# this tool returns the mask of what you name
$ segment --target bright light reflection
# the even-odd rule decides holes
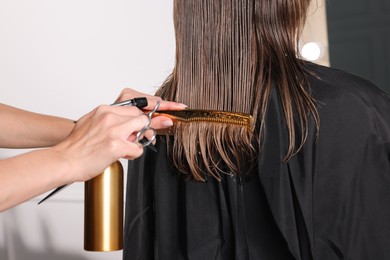
[[[321,57],[321,48],[319,44],[315,42],[309,42],[305,44],[304,45],[301,50],[301,54],[304,59],[311,61],[316,61],[320,59]]]

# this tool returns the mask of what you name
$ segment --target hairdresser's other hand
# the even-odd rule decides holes
[[[65,140],[53,148],[64,156],[64,160],[68,161],[70,167],[69,174],[75,174],[69,177],[69,182],[80,181],[84,181],[94,177],[113,162],[121,158],[134,159],[142,155],[144,148],[134,141],[134,135],[146,125],[148,119],[141,110],[135,107],[124,107],[100,106],[89,113],[80,119],[71,133]],[[164,124],[160,117],[157,117],[152,120],[153,127],[162,128]],[[168,118],[164,118],[165,124],[168,126],[172,124]]]
[[[179,103],[170,101],[165,101],[163,100],[159,97],[146,94],[142,93],[130,88],[126,88],[121,91],[121,92],[119,96],[116,101],[117,102],[126,100],[138,97],[146,97],[148,101],[148,106],[144,108],[147,110],[151,110],[154,108],[158,101],[160,101],[159,111],[160,110],[179,110],[187,108],[188,107],[184,104]]]

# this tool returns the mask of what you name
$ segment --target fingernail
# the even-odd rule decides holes
[[[170,120],[165,120],[162,122],[162,126],[167,127],[169,127],[173,125],[173,122]]]
[[[183,108],[187,108],[188,106],[182,103],[178,103],[179,106]]]

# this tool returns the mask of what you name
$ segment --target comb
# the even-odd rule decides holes
[[[158,111],[154,113],[154,116],[165,116],[169,118],[173,121],[174,125],[171,127],[165,129],[161,129],[157,130],[157,134],[162,135],[173,135],[176,123],[177,122],[183,122],[187,123],[192,122],[202,122],[219,123],[236,125],[245,126],[248,130],[253,131],[254,127],[254,121],[252,116],[247,114],[235,112],[231,112],[212,110],[187,109],[185,110],[170,110]]]

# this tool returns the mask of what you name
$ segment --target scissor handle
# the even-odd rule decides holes
[[[136,136],[136,140],[140,145],[144,147],[150,145],[156,138],[157,133],[155,129],[154,128],[146,127],[148,128],[143,128],[142,130],[138,132]],[[153,131],[153,135],[152,136],[149,140],[145,138],[141,139],[140,140],[141,136],[147,131]],[[146,140],[148,141],[143,141]]]
[[[150,145],[156,138],[157,133],[155,129],[151,127],[150,126],[152,120],[153,114],[157,111],[158,107],[159,109],[160,101],[158,101],[155,107],[149,113],[145,114],[148,118],[148,120],[145,126],[137,133],[136,137],[136,141],[141,145],[144,147]],[[146,131],[153,131],[153,135],[152,136],[148,141],[144,141],[144,139],[140,139],[141,137]]]
[[[141,109],[147,106],[148,104],[147,98],[145,97],[139,97],[141,98],[136,98],[123,101],[119,102],[117,102],[110,105],[112,106],[135,106]]]

